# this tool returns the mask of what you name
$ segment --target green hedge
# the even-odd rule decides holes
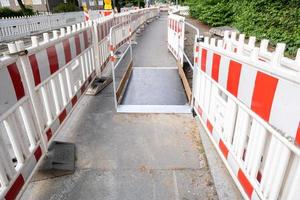
[[[233,26],[242,32],[248,35],[255,36],[259,39],[269,39],[271,44],[274,45],[279,42],[283,42],[287,44],[287,53],[290,55],[295,56],[298,48],[300,48],[300,0],[196,0],[188,0],[184,3],[190,6],[190,12],[192,17],[196,18],[205,23],[212,26],[218,26],[229,25]]]
[[[79,7],[76,7],[78,6],[73,3],[69,2],[67,3],[62,3],[58,4],[55,8],[54,6],[53,12],[58,13],[64,12],[68,12],[79,11],[80,10]]]
[[[20,10],[13,10],[7,7],[2,7],[4,8],[0,8],[0,18],[3,17],[9,17],[26,16],[33,15],[35,14],[32,8],[30,7],[26,7],[26,10],[24,12]]]

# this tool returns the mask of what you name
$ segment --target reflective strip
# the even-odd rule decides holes
[[[80,41],[78,33],[77,36],[76,34],[74,38],[75,42],[76,50],[76,55],[79,55],[81,52]]]
[[[254,189],[253,188],[253,187],[248,179],[241,169],[239,169],[237,176],[239,181],[244,189],[244,190],[249,198],[251,199],[252,193]]]
[[[213,79],[217,82],[218,82],[219,72],[221,57],[221,56],[215,53],[213,55],[212,70],[211,75]]]
[[[71,100],[72,106],[73,106],[77,103],[77,99],[78,101],[76,94]]]
[[[85,50],[87,48],[88,48],[89,45],[88,34],[86,29],[83,33],[84,43]]]
[[[16,199],[16,198],[18,194],[21,190],[22,188],[25,183],[25,181],[22,175],[23,174],[20,174],[15,181],[11,187],[6,194],[5,197],[6,200],[12,200]]]
[[[63,42],[63,44],[65,59],[65,60],[67,64],[70,60],[71,61],[72,58],[70,44],[69,39],[65,39]]]
[[[49,63],[50,65],[50,72],[51,74],[55,73],[58,69],[59,68],[58,63],[58,59],[56,51],[55,46],[50,46],[52,47],[49,47],[46,49]]]
[[[53,134],[52,135],[52,131],[50,127],[46,132],[46,136],[48,141],[52,138]]]
[[[257,72],[254,90],[252,98],[251,109],[266,121],[269,121],[270,114],[275,93],[278,81],[278,79],[266,74],[261,72]]]
[[[206,49],[202,49],[201,56],[201,70],[205,72],[206,72],[206,66],[207,54],[207,50]]]
[[[26,163],[23,167],[20,174],[18,176],[10,188],[5,195],[5,200],[12,200],[16,199],[16,198],[24,185],[26,180],[29,178],[33,171],[33,170],[37,163],[40,159],[42,155],[42,151],[40,146],[38,146],[33,154]]]
[[[300,122],[299,122],[296,135],[296,140],[295,138],[296,144],[300,145],[298,144],[300,144]]]
[[[58,117],[59,119],[60,124],[62,124],[65,119],[67,115],[66,109],[64,109],[59,115]]]
[[[205,123],[207,123],[207,127],[211,134],[213,133],[213,126],[209,120],[207,118],[207,122]]]
[[[23,97],[25,96],[25,92],[22,81],[20,73],[16,64],[17,63],[15,63],[8,65],[7,68],[13,85],[15,93],[17,100],[19,100]]]
[[[222,140],[221,138],[219,141],[219,147],[225,158],[227,159],[229,151],[228,149]]]
[[[41,79],[39,70],[38,63],[36,57],[36,55],[34,54],[32,55],[31,56],[30,54],[29,59],[31,66],[32,73],[34,78],[35,86],[39,85],[41,83]]]
[[[240,76],[242,66],[243,65],[235,61],[231,60],[229,64],[229,67],[227,81],[227,88],[226,86],[227,91],[228,91],[235,96],[237,96],[239,84]]]
[[[1,84],[0,91],[0,104],[1,102],[0,112],[3,113],[14,105],[18,102],[18,98],[21,98],[22,95],[20,93],[18,97],[17,95],[17,91],[15,91],[15,87],[17,87],[17,85],[14,85],[13,80],[14,76],[12,77],[11,77],[8,67],[4,67],[0,68],[0,86]],[[11,70],[11,73],[13,73],[13,70]]]

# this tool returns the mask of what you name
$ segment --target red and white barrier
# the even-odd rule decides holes
[[[172,53],[178,62],[182,65],[183,65],[184,49],[184,36],[185,26],[184,24],[185,18],[181,16],[173,14],[170,14],[168,17],[168,48]]]
[[[196,42],[195,47],[194,89],[193,93],[195,109],[210,138],[220,154],[225,164],[237,185],[246,199],[297,199],[299,194],[295,187],[300,184],[299,145],[299,134],[300,110],[298,104],[300,100],[299,63],[300,53],[298,53],[297,58],[293,60],[283,57],[282,44],[278,45],[274,53],[267,52],[266,55],[273,54],[268,60],[261,60],[260,49],[254,46],[251,51],[245,50],[245,44],[232,48],[232,42],[218,40],[205,38],[204,42]],[[281,65],[289,62],[289,66]]]
[[[25,81],[25,76],[22,72],[22,66],[19,58],[15,56],[16,57],[5,57],[0,59],[0,73],[1,77],[0,82],[1,86],[0,90],[1,94],[0,100],[1,106],[0,129],[0,199],[15,199],[18,194],[24,185],[26,180],[31,177],[33,172],[41,158],[45,153],[39,133],[39,130],[32,100],[29,94],[29,90]]]
[[[25,49],[23,40],[8,44],[11,56],[0,57],[0,129],[0,199],[10,200],[19,197],[44,156],[46,155],[48,147],[83,95],[96,75],[101,76],[101,70],[107,65],[110,56],[109,41],[116,47],[129,40],[131,33],[130,21],[132,12],[141,12],[132,10],[130,13],[124,13],[101,18],[62,28],[58,31],[53,31],[51,39],[48,33],[43,33],[43,41],[39,42],[37,37],[33,35],[31,46]],[[123,29],[116,32],[116,38],[109,40],[109,34],[111,27],[120,24],[127,29],[123,35]],[[149,12],[158,12],[154,9],[146,9],[142,13],[148,16]],[[125,34],[126,40],[119,38]]]

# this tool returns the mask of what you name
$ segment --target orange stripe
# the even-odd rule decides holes
[[[46,49],[49,63],[50,67],[50,70],[51,74],[55,73],[59,68],[58,58],[55,46],[51,46]]]
[[[206,71],[206,66],[207,54],[207,50],[206,49],[202,49],[201,60],[201,67],[202,71],[206,72],[204,71]]]
[[[253,96],[252,95],[251,109],[257,114],[265,120],[268,121],[269,119],[273,101],[275,93],[277,87],[278,79],[274,77],[261,72],[257,72],[254,89]]]
[[[70,45],[69,40],[70,39],[66,39],[63,41],[63,45],[65,57],[66,64],[67,63],[70,61],[71,61],[72,58]]]
[[[67,113],[65,108],[60,114],[59,117],[60,124],[65,120]]]
[[[203,112],[200,106],[198,106],[197,109],[198,112],[201,117],[202,117]]]
[[[212,71],[212,78],[217,82],[218,82],[219,72],[220,61],[221,59],[220,55],[214,53],[213,56]]]
[[[238,174],[238,179],[244,189],[244,190],[249,198],[251,199],[252,193],[254,189],[253,188],[253,187],[250,182],[245,175],[241,169],[239,169]]]
[[[23,186],[25,182],[23,176],[20,174],[11,187],[7,193],[6,192],[5,199],[8,200],[12,200],[16,199],[16,198]]]
[[[35,54],[31,55],[30,54],[29,59],[30,63],[32,72],[33,74],[35,85],[36,86],[40,84],[41,83],[41,79],[38,65],[37,60]]]
[[[71,99],[72,107],[77,103],[77,96],[76,95]]]
[[[110,51],[114,51],[114,49],[113,45],[110,45],[109,47]]]
[[[238,89],[240,76],[242,64],[235,61],[231,60],[229,64],[229,68],[227,80],[227,90],[232,94],[235,96],[237,96],[238,92]]]
[[[115,62],[115,57],[114,56],[110,56],[110,61]]]
[[[76,54],[77,55],[79,55],[81,52],[80,41],[78,33],[76,36],[75,34],[74,40],[75,40]]]
[[[49,141],[52,137],[52,131],[50,127],[46,132],[47,140]]]
[[[85,49],[88,48],[89,44],[88,38],[88,34],[87,31],[84,31],[83,34],[84,39],[84,43]]]
[[[194,62],[196,65],[198,62],[198,57],[195,57]]]
[[[228,149],[222,140],[221,138],[219,142],[219,147],[223,154],[226,159],[227,159],[228,154],[229,150]]]
[[[39,146],[34,153],[34,155],[37,162],[40,158],[42,154],[42,151],[40,146]]]
[[[211,134],[213,131],[213,126],[207,118],[207,127]]]
[[[262,178],[262,174],[259,170],[256,177],[256,178],[260,184]]]
[[[16,64],[17,63],[14,63],[7,66],[7,69],[9,73],[10,77],[11,78],[15,93],[17,100],[19,100],[25,96],[25,91],[23,85],[22,79],[20,73]]]
[[[295,141],[296,144],[300,145],[300,122],[299,122],[297,131]]]

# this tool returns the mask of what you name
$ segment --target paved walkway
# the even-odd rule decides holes
[[[59,176],[55,173],[47,174],[38,172],[24,193],[21,199],[26,200],[68,199],[73,200],[81,199],[116,200],[195,200],[218,199],[215,187],[200,138],[198,124],[191,114],[117,114],[114,109],[112,85],[110,85],[96,97],[84,96],[69,119],[61,130],[56,140],[76,143],[76,169],[74,174]],[[152,63],[152,59],[140,61],[136,57],[135,61],[147,66],[156,66],[162,62]],[[166,23],[160,18],[146,28],[152,28],[160,23]],[[168,57],[163,65],[173,67],[172,58]],[[165,50],[158,46],[152,48],[158,52]],[[227,199],[239,199],[229,195]],[[157,33],[156,38],[162,36]],[[159,53],[154,55],[158,59]],[[162,37],[166,41],[166,37]]]

